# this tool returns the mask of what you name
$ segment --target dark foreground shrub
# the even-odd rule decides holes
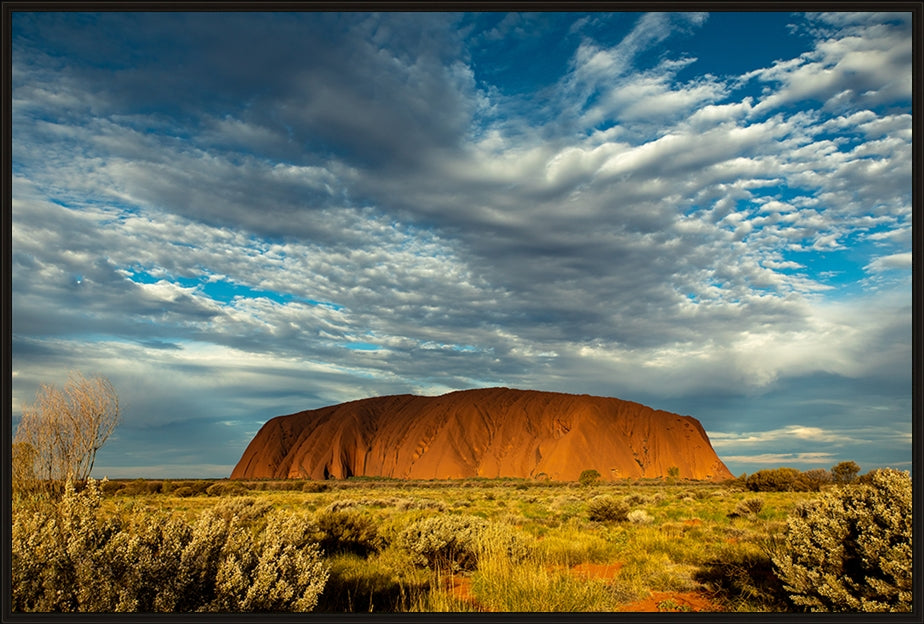
[[[798,507],[789,517],[785,539],[772,557],[776,569],[794,603],[813,611],[910,611],[912,592],[912,488],[909,473],[886,469],[870,472],[867,484],[846,485],[827,492],[814,502]]]
[[[693,575],[694,580],[704,584],[709,590],[730,604],[733,611],[769,611],[776,612],[787,611],[791,608],[781,582],[774,572],[772,561],[761,547],[736,544],[722,547],[712,554]]]
[[[358,509],[339,510],[332,505],[316,514],[315,518],[321,535],[320,544],[325,553],[350,552],[363,556],[380,549],[384,544],[378,533],[376,523],[370,515]]]
[[[254,527],[244,523],[248,503],[234,500],[235,510],[223,510],[222,503],[202,513],[193,523],[168,514],[146,514],[133,519],[106,516],[100,512],[101,489],[92,479],[80,494],[69,484],[60,500],[37,510],[13,510],[11,573],[13,611],[70,612],[308,611],[314,607],[329,575],[314,536],[318,530],[310,518],[289,513],[267,515],[265,529],[255,535]],[[265,508],[249,515],[262,518]]]

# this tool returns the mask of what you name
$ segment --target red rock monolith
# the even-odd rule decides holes
[[[693,417],[674,414],[616,398],[500,388],[458,391],[435,397],[404,395],[369,398],[273,418],[259,430],[233,471],[230,478],[301,478],[318,479],[369,476],[416,479],[445,479],[475,477],[514,477],[575,481],[584,470],[596,469],[604,480],[665,477],[673,466],[679,478],[711,480],[734,478],[712,447],[701,424]]]

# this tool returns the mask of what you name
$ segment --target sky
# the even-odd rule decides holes
[[[373,396],[409,393],[427,395],[494,386],[617,397],[699,419],[718,454],[735,475],[784,465],[806,470],[855,460],[864,471],[877,467],[912,468],[912,26],[910,13],[146,13],[14,12],[12,18],[11,400],[13,428],[41,384],[64,385],[70,371],[108,377],[118,391],[123,420],[97,456],[94,476],[118,478],[227,477],[260,426],[271,417]]]

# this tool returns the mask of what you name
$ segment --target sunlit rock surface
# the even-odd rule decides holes
[[[733,477],[713,449],[701,424],[694,418],[653,409],[640,404],[613,398],[500,388],[459,391],[435,397],[404,395],[369,398],[270,419],[255,436],[231,474],[231,478],[344,478],[352,476],[373,476],[419,479],[441,479],[475,477],[519,477],[576,480],[583,470],[596,469],[604,480],[668,476],[668,469],[676,467],[680,478],[721,480]]]

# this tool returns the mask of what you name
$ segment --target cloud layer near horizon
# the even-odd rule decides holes
[[[767,40],[765,57],[737,59],[746,69],[722,65],[721,44],[707,30],[717,17],[704,14],[16,14],[13,20],[13,413],[44,381],[63,381],[69,369],[110,376],[125,401],[125,422],[99,459],[101,466],[129,472],[226,475],[259,425],[273,415],[379,394],[424,393],[496,385],[616,396],[699,417],[734,472],[781,461],[804,468],[854,458],[863,465],[908,466],[911,445],[911,25],[907,14],[786,15],[777,32],[761,34],[757,16],[737,15],[741,28]]]

